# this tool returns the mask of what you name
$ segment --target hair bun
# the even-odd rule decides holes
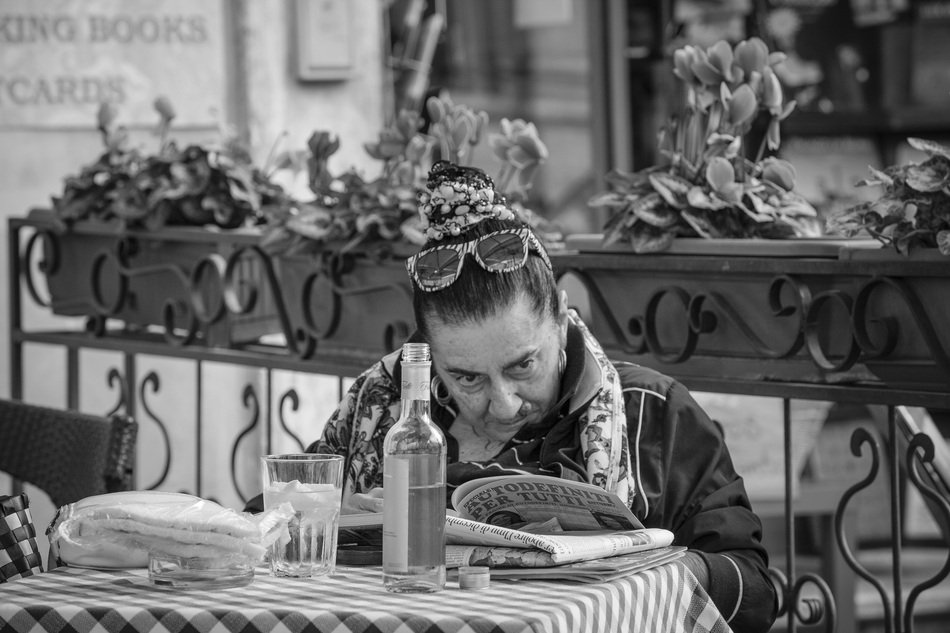
[[[485,219],[494,218],[505,220],[515,218],[514,214],[507,205],[503,196],[495,192],[493,180],[481,169],[459,165],[443,160],[436,163],[429,172],[425,191],[419,193],[419,210],[428,239],[440,240],[447,235],[457,236]]]

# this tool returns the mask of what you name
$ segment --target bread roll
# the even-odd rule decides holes
[[[245,556],[253,565],[262,560],[267,547],[279,534],[292,514],[290,507],[261,515],[252,516],[226,508],[212,501],[189,495],[148,491],[136,491],[91,497],[61,508],[49,531],[60,561],[70,565],[108,567],[147,567],[148,553],[195,558],[220,559]]]

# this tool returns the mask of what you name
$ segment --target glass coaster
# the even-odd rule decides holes
[[[254,577],[254,567],[245,556],[233,556],[226,559],[189,558],[149,553],[148,577],[151,583],[157,586],[184,588],[215,589],[246,586],[252,582]]]

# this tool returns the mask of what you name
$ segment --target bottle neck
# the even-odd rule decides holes
[[[401,409],[403,418],[412,417],[429,417],[430,411],[430,362],[404,362],[402,363],[401,392]]]

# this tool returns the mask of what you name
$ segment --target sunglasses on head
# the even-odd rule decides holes
[[[419,288],[427,292],[437,291],[450,285],[459,277],[465,255],[471,254],[482,268],[492,273],[503,273],[518,269],[524,266],[528,258],[529,248],[533,248],[541,257],[549,269],[553,270],[550,260],[534,234],[529,228],[499,230],[464,243],[440,245],[422,251],[407,259],[407,268],[410,276]]]

